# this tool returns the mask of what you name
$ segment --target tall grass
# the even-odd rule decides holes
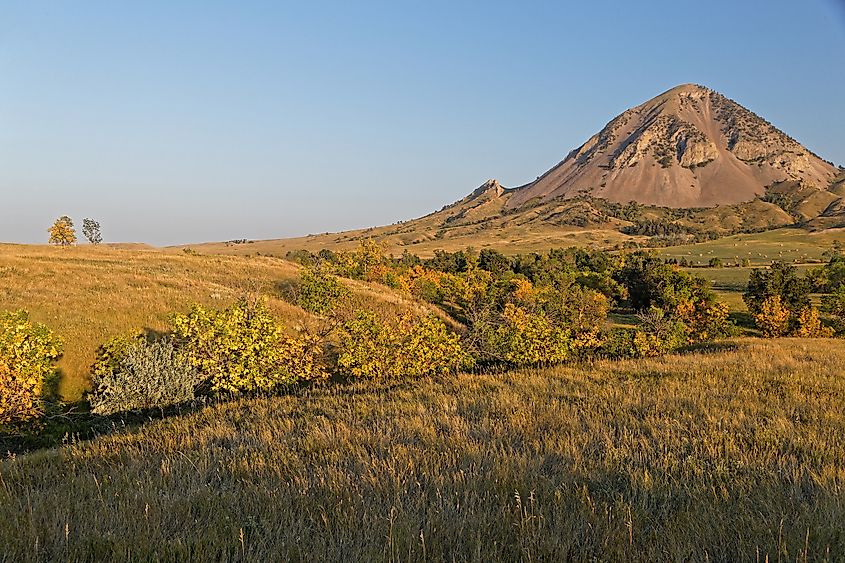
[[[739,339],[703,353],[576,367],[472,375],[397,384],[344,386],[313,389],[299,395],[239,400],[88,442],[0,461],[0,560],[386,561],[608,560],[779,561],[840,560],[845,557],[845,341]]]

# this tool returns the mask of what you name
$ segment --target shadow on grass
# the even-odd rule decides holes
[[[730,312],[728,319],[732,322],[740,329],[742,335],[760,336],[760,333],[756,326],[753,315],[749,312],[745,311],[739,312]]]
[[[0,458],[27,453],[37,450],[62,446],[92,439],[117,431],[135,428],[147,422],[191,413],[209,404],[208,400],[197,400],[191,403],[164,408],[119,413],[107,416],[92,413],[86,400],[69,403],[47,402],[43,416],[40,419],[0,430]]]
[[[412,388],[417,381],[397,379],[388,379],[377,383],[356,381],[339,376],[318,382],[305,382],[272,392],[235,394],[200,395],[191,402],[160,408],[123,412],[107,415],[101,415],[91,412],[89,403],[85,400],[73,402],[62,402],[55,399],[55,383],[52,391],[45,396],[45,406],[43,416],[36,420],[10,427],[0,427],[0,459],[45,449],[82,442],[120,431],[132,430],[150,422],[189,415],[209,406],[220,405],[244,399],[258,399],[298,395],[304,398],[310,393],[327,393],[349,396],[373,394],[387,394]]]

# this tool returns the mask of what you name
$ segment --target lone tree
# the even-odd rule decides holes
[[[67,216],[62,216],[56,220],[54,224],[48,229],[49,235],[50,233],[49,243],[59,245],[64,247],[75,244],[77,239],[72,219]]]
[[[96,220],[88,218],[83,219],[82,233],[91,245],[97,245],[101,243],[102,239],[100,225]]]

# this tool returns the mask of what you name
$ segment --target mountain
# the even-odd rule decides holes
[[[822,159],[760,117],[735,102],[708,88],[690,84],[678,86],[614,118],[607,126],[532,183],[510,189],[491,179],[462,199],[424,217],[387,226],[289,239],[251,241],[247,244],[213,243],[203,246],[204,251],[243,254],[255,253],[281,255],[291,250],[352,249],[365,237],[384,242],[392,253],[407,251],[427,256],[438,249],[455,250],[472,246],[476,248],[493,247],[513,252],[576,245],[611,248],[641,245],[670,245],[706,240],[713,237],[799,225],[811,230],[845,228],[845,171]]]
[[[757,115],[715,91],[699,85],[685,84],[674,88],[619,115],[585,143],[568,154],[565,159],[531,183],[517,189],[507,205],[515,209],[531,201],[585,195],[622,203],[633,201],[641,204],[680,208],[709,207],[747,202],[766,194],[767,188],[785,182],[799,182],[805,186],[825,191],[838,172],[834,165],[825,161]]]

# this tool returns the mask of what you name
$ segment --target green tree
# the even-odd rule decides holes
[[[834,292],[822,298],[822,309],[833,317],[836,329],[838,333],[845,333],[845,284],[838,287]]]
[[[337,279],[337,277],[318,268],[307,268],[302,271],[299,284],[293,288],[291,298],[294,303],[310,313],[323,317],[328,316],[336,312],[347,303],[351,295],[350,290]]]
[[[706,281],[674,266],[664,264],[660,258],[647,253],[637,252],[627,257],[623,266],[613,275],[616,280],[627,288],[628,296],[628,301],[631,307],[639,311],[643,311],[653,307],[657,307],[669,311],[673,310],[681,300],[687,298],[698,288],[706,286]]]
[[[97,245],[102,242],[102,238],[100,224],[96,220],[88,218],[84,218],[83,222],[82,231],[83,236],[93,245]]]
[[[752,270],[743,298],[750,312],[755,315],[760,312],[765,301],[772,297],[778,297],[781,305],[794,314],[810,306],[810,286],[806,279],[800,276],[795,266],[776,260],[768,269],[762,268],[756,268]]]
[[[491,272],[494,276],[499,277],[511,272],[511,264],[510,259],[498,251],[491,249],[482,249],[479,256],[479,267],[484,270]]]

